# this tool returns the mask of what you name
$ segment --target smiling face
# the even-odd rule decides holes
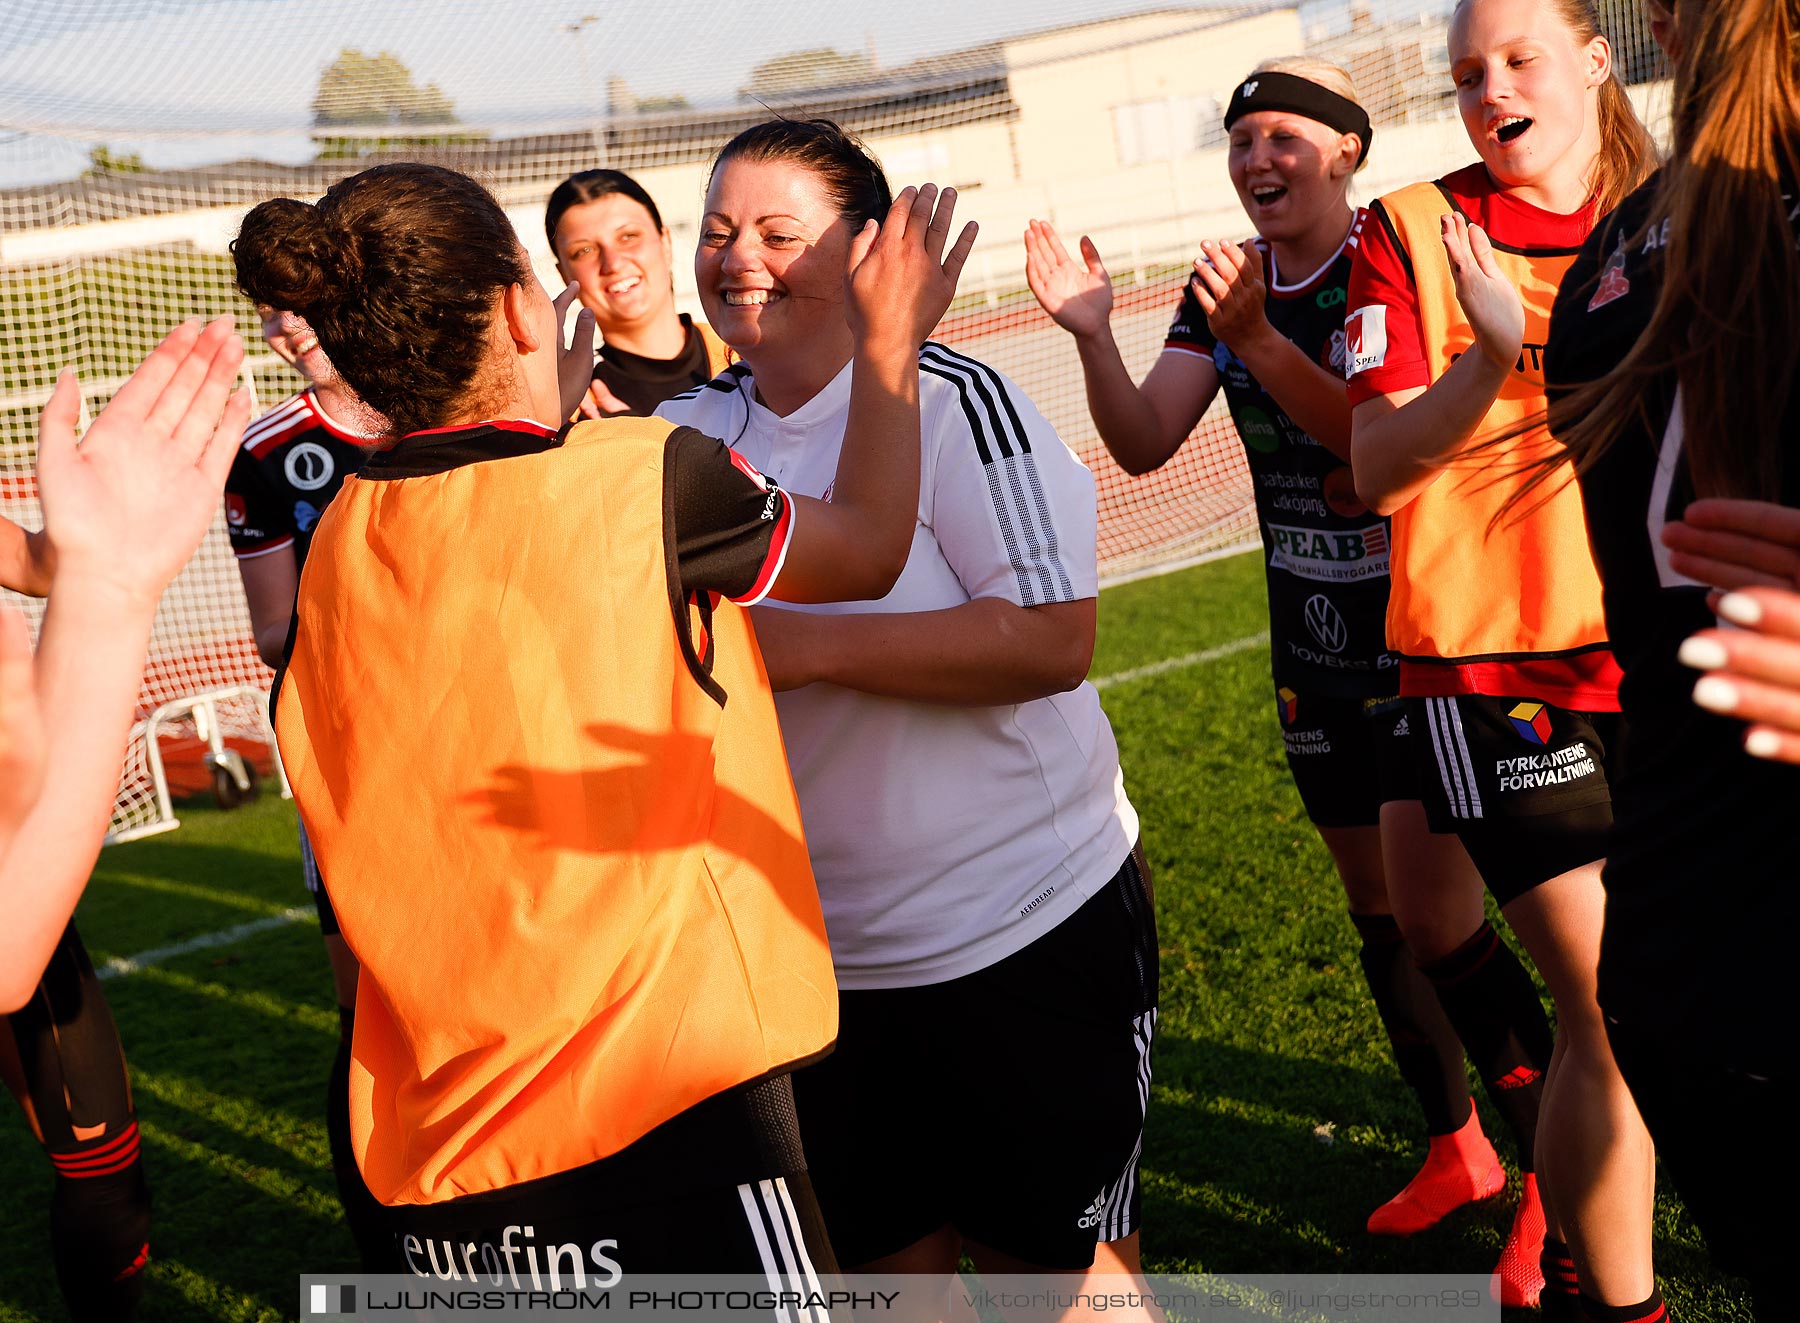
[[[269,305],[258,303],[257,308],[265,341],[278,356],[295,368],[313,385],[326,385],[335,381],[335,371],[307,322],[295,313],[276,309]]]
[[[1610,75],[1610,49],[1603,37],[1581,42],[1553,5],[1534,0],[1465,0],[1457,9],[1449,32],[1449,54],[1459,110],[1470,139],[1497,184],[1546,209],[1568,212],[1580,206],[1600,147],[1598,91]]]
[[[565,280],[577,283],[582,304],[594,312],[601,336],[616,335],[620,330],[645,326],[673,313],[671,237],[666,230],[659,230],[642,204],[623,194],[615,193],[569,207],[557,221],[554,244],[558,272]]]
[[[1245,114],[1233,122],[1229,135],[1228,170],[1243,207],[1260,235],[1273,243],[1292,244],[1304,240],[1315,226],[1340,225],[1349,179],[1355,168],[1359,147],[1356,138],[1293,112],[1274,110]]]
[[[793,356],[839,356],[850,339],[845,307],[845,270],[853,234],[816,173],[787,161],[754,161],[734,156],[719,165],[709,186],[696,257],[697,284],[707,320],[724,341],[756,366]]]

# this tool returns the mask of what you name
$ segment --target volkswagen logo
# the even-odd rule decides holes
[[[288,481],[297,489],[304,491],[315,491],[329,483],[335,473],[335,463],[329,451],[316,443],[304,441],[295,445],[285,457],[284,468]]]
[[[1304,608],[1304,617],[1308,630],[1321,647],[1334,654],[1342,653],[1347,645],[1347,628],[1341,616],[1329,600],[1321,593],[1308,598]]]

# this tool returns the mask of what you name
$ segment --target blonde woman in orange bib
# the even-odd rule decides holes
[[[1654,151],[1613,73],[1610,49],[1586,0],[1463,0],[1453,14],[1448,50],[1460,114],[1481,160],[1440,180],[1414,185],[1378,200],[1352,276],[1346,330],[1356,488],[1371,507],[1394,518],[1389,643],[1401,657],[1400,688],[1422,740],[1421,805],[1394,806],[1460,838],[1547,982],[1559,1014],[1554,1054],[1489,1083],[1490,1090],[1542,1089],[1535,1163],[1499,1272],[1502,1302],[1526,1305],[1541,1293],[1547,1315],[1572,1318],[1577,1289],[1619,1322],[1661,1318],[1650,1254],[1653,1150],[1609,1049],[1594,990],[1604,897],[1598,879],[1611,819],[1609,776],[1619,737],[1618,668],[1611,655],[1578,492],[1570,483],[1521,512],[1503,513],[1549,439],[1540,428],[1498,452],[1481,445],[1544,409],[1543,357],[1550,307],[1560,281],[1595,222],[1646,176]],[[1480,979],[1499,940],[1476,907],[1398,887],[1393,902],[1409,943],[1442,990]],[[1472,1016],[1457,1026],[1475,1056],[1481,1035],[1503,1031]],[[1541,1281],[1531,1245],[1545,1231]]]

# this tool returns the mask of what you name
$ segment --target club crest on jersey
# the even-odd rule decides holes
[[[1587,311],[1591,313],[1629,293],[1630,283],[1625,274],[1626,256],[1622,241],[1616,248],[1603,271],[1597,287],[1587,306]]]
[[[1521,702],[1509,711],[1508,716],[1518,734],[1526,741],[1541,746],[1547,745],[1551,734],[1551,723],[1544,704],[1536,702]]]
[[[1385,326],[1387,307],[1376,303],[1353,311],[1346,320],[1344,331],[1347,362],[1347,376],[1353,376],[1368,369],[1383,366],[1388,343]]]
[[[1337,375],[1347,375],[1348,360],[1346,347],[1347,341],[1345,331],[1340,328],[1333,331],[1329,341],[1322,354],[1322,365]]]
[[[284,471],[289,482],[297,489],[303,491],[315,491],[329,483],[335,472],[335,462],[329,450],[311,441],[302,441],[292,447],[284,458]]]
[[[1279,687],[1278,692],[1278,711],[1283,725],[1291,725],[1297,718],[1297,694],[1292,690],[1286,687]]]

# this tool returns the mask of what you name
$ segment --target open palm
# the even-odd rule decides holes
[[[1032,219],[1025,233],[1027,283],[1043,309],[1064,329],[1078,336],[1097,334],[1108,325],[1113,303],[1112,282],[1092,241],[1086,235],[1080,239],[1081,262],[1069,256],[1054,228],[1047,222]]]
[[[957,202],[956,189],[927,184],[903,189],[878,227],[872,220],[853,241],[847,265],[847,316],[857,342],[865,345],[878,335],[899,334],[910,351],[928,339],[952,303],[960,276],[978,233],[974,222],[967,223],[953,244],[948,240]]]
[[[78,572],[153,601],[198,547],[217,510],[224,479],[249,416],[248,392],[231,392],[245,351],[228,315],[204,326],[191,320],[172,331],[119,390],[77,443],[80,388],[72,371],[64,371],[39,420],[37,476],[46,529],[56,549],[58,577]]]

